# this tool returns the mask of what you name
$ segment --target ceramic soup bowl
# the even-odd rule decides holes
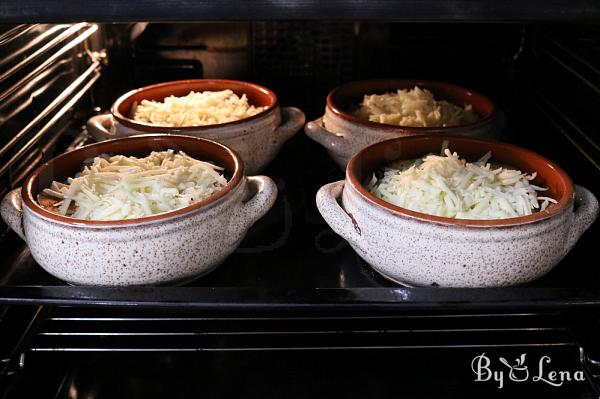
[[[122,96],[112,105],[110,113],[94,116],[87,123],[87,130],[94,140],[101,141],[118,137],[151,133],[161,133],[187,135],[211,139],[234,149],[241,157],[245,164],[247,173],[252,174],[260,172],[277,155],[283,144],[302,128],[305,122],[305,116],[299,109],[291,107],[280,108],[275,93],[265,87],[241,81],[197,79],[167,82],[153,85],[130,91]],[[250,105],[267,107],[263,111],[253,116],[237,121],[213,125],[178,127],[163,127],[135,120],[132,116],[133,108],[144,99],[160,101],[169,96],[184,96],[190,92],[219,91],[229,89],[239,96],[246,94]]]
[[[522,148],[496,141],[453,136],[430,136],[398,138],[371,145],[353,156],[347,167],[345,180],[326,185],[319,190],[316,199],[319,211],[334,231],[348,241],[358,254],[378,272],[389,279],[404,284],[418,286],[472,287],[490,287],[516,285],[539,278],[551,270],[569,251],[598,215],[598,201],[592,193],[583,187],[573,185],[570,178],[556,164],[537,154]],[[432,216],[396,206],[375,197],[362,185],[371,179],[373,172],[398,159],[412,160],[429,153],[439,153],[444,140],[449,140],[449,148],[468,160],[475,161],[488,151],[492,151],[492,162],[513,167],[527,173],[538,172],[534,183],[548,188],[545,193],[559,202],[549,205],[546,209],[528,216],[494,220],[464,220]]]
[[[263,176],[245,177],[243,162],[234,151],[216,142],[187,136],[148,135],[111,140],[83,147],[61,155],[42,165],[27,179],[22,187],[7,194],[1,203],[1,214],[6,223],[26,241],[33,257],[47,272],[71,284],[113,286],[171,284],[189,281],[214,269],[237,247],[249,228],[271,208],[277,195],[277,187],[270,178]],[[39,206],[37,195],[54,180],[62,181],[80,171],[83,161],[104,153],[143,156],[155,150],[159,151],[167,149],[182,150],[191,157],[212,162],[225,168],[224,174],[228,179],[227,186],[203,201],[176,210],[136,219],[113,221],[82,220],[59,215]]]
[[[436,134],[462,135],[483,138],[497,138],[504,125],[504,116],[488,98],[471,90],[446,83],[432,81],[403,79],[386,79],[382,80],[358,81],[345,84],[334,89],[327,95],[325,114],[317,120],[307,123],[304,131],[310,138],[324,146],[338,165],[344,170],[351,156],[371,144],[393,138],[419,135]],[[436,100],[444,100],[462,107],[467,104],[471,105],[480,118],[477,122],[471,124],[451,127],[406,127],[373,122],[355,116],[351,112],[358,107],[366,94],[382,94],[402,89],[411,89],[416,86],[427,89],[433,93]]]

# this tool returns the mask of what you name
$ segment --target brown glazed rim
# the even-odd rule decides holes
[[[36,169],[27,179],[21,189],[21,194],[24,204],[35,213],[50,220],[75,226],[90,227],[125,227],[143,223],[163,220],[183,215],[216,202],[228,194],[239,185],[244,175],[244,165],[237,153],[223,145],[207,139],[189,136],[158,134],[147,134],[114,139],[85,146],[63,154],[47,162]],[[39,182],[37,178],[44,169],[53,168],[56,163],[70,157],[78,157],[83,151],[88,152],[93,148],[96,155],[102,154],[104,149],[117,142],[126,146],[133,144],[137,142],[157,142],[176,141],[180,148],[186,144],[202,142],[203,146],[211,147],[222,154],[227,154],[233,161],[234,169],[231,177],[225,186],[219,191],[201,201],[182,208],[145,217],[132,219],[118,220],[87,220],[63,216],[49,211],[40,206],[34,196],[35,185]]]
[[[418,133],[426,133],[432,130],[443,130],[451,134],[455,130],[467,128],[485,124],[493,118],[496,108],[493,102],[487,97],[475,91],[448,83],[439,81],[415,79],[373,79],[375,80],[354,81],[339,86],[333,89],[327,96],[326,101],[326,105],[330,110],[343,119],[372,128],[393,131],[408,131]],[[466,98],[470,96],[483,104],[491,110],[486,115],[482,115],[477,111],[481,119],[475,122],[463,125],[444,127],[421,127],[403,126],[374,122],[360,118],[345,111],[343,105],[336,103],[335,98],[341,90],[354,86],[361,85],[369,86],[375,84],[382,84],[386,82],[398,88],[405,88],[417,86],[428,89],[436,95],[436,87],[459,93]],[[362,94],[377,94],[367,90]],[[464,101],[473,105],[472,102]]]
[[[573,202],[575,194],[572,180],[557,164],[534,152],[521,147],[495,140],[474,138],[462,136],[440,135],[430,134],[432,135],[414,136],[395,138],[370,145],[354,155],[351,159],[346,170],[346,177],[352,187],[366,200],[389,211],[396,216],[404,216],[424,222],[429,222],[449,226],[483,228],[508,227],[522,225],[549,219],[561,213]],[[435,216],[411,210],[397,206],[376,197],[369,192],[358,179],[355,172],[359,167],[365,154],[376,147],[385,147],[401,141],[404,146],[409,146],[413,143],[428,140],[450,140],[450,146],[452,150],[452,141],[459,141],[471,143],[485,144],[492,152],[492,160],[495,149],[502,148],[511,152],[520,154],[547,165],[559,182],[565,189],[556,204],[550,204],[545,210],[525,216],[502,219],[486,220],[464,219],[458,219]],[[460,151],[456,152],[461,156]]]
[[[113,116],[119,123],[136,130],[152,133],[165,133],[165,131],[172,133],[206,130],[217,127],[232,126],[260,118],[270,112],[278,106],[278,99],[275,93],[271,90],[265,87],[255,84],[247,82],[233,80],[213,79],[192,79],[188,80],[171,81],[147,86],[132,90],[124,94],[115,101],[111,107],[110,111]],[[137,121],[122,114],[120,110],[122,104],[134,95],[149,94],[155,91],[179,86],[184,85],[189,86],[189,91],[193,90],[198,85],[214,85],[211,91],[223,90],[232,86],[236,87],[237,91],[247,94],[252,92],[256,93],[260,93],[269,97],[269,101],[264,110],[252,116],[240,120],[217,124],[210,125],[174,127],[153,125],[153,124]],[[153,98],[153,96],[148,96],[148,98]]]

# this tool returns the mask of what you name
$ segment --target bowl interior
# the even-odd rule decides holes
[[[520,147],[496,141],[455,136],[428,135],[398,138],[377,143],[362,150],[353,157],[347,167],[347,177],[358,191],[368,199],[388,209],[417,218],[446,224],[476,226],[501,226],[521,224],[548,218],[562,211],[573,199],[574,191],[571,179],[559,166],[538,154]],[[493,151],[490,162],[513,168],[529,174],[538,172],[532,183],[549,189],[540,195],[555,198],[559,203],[549,205],[546,210],[526,216],[507,219],[489,220],[475,220],[443,218],[412,211],[393,205],[370,194],[364,186],[372,177],[374,173],[393,161],[416,159],[430,153],[439,154],[444,141],[448,141],[448,147],[453,152],[457,152],[459,157],[471,162],[476,161],[488,152]]]
[[[76,222],[86,224],[126,224],[162,218],[186,210],[191,207],[196,208],[214,201],[228,193],[240,181],[243,174],[243,165],[237,154],[225,146],[209,140],[186,136],[166,135],[142,135],[111,140],[86,146],[61,155],[40,166],[25,182],[22,193],[23,199],[30,209],[47,217],[69,223]],[[63,181],[81,171],[84,161],[92,159],[100,154],[121,155],[144,157],[148,155],[153,151],[163,151],[169,149],[184,151],[187,155],[200,160],[211,162],[224,168],[223,172],[229,183],[221,190],[205,200],[177,210],[141,218],[116,221],[92,221],[76,219],[55,214],[44,209],[37,202],[37,196],[45,188],[49,187],[53,180]]]
[[[494,112],[495,107],[491,100],[484,96],[474,91],[450,84],[442,82],[429,81],[410,79],[385,79],[381,80],[359,81],[350,83],[340,86],[332,91],[329,95],[327,101],[328,105],[333,111],[360,122],[375,123],[366,121],[351,114],[359,106],[363,99],[364,95],[379,94],[383,94],[396,91],[399,89],[411,89],[417,86],[427,89],[433,93],[436,100],[444,100],[462,107],[467,104],[471,104],[474,110],[479,116],[483,120],[491,117]],[[413,129],[428,129],[420,127]],[[403,128],[412,128],[410,127],[400,127]]]
[[[277,98],[274,92],[264,87],[247,82],[228,80],[218,80],[198,79],[196,80],[187,80],[168,82],[148,86],[135,90],[129,92],[120,97],[112,106],[111,111],[115,117],[121,122],[126,124],[145,125],[161,128],[160,127],[133,120],[132,107],[143,100],[149,100],[162,101],[169,96],[184,96],[192,92],[232,90],[238,96],[246,95],[250,104],[259,107],[267,107],[265,110],[253,117],[260,115],[268,111],[277,105]],[[198,129],[204,126],[192,126],[188,128]],[[234,123],[238,121],[228,123]]]

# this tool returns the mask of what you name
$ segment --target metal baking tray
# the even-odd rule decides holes
[[[0,233],[2,256],[0,263],[0,303],[20,304],[103,305],[146,307],[191,307],[208,309],[243,308],[269,309],[378,308],[514,308],[596,307],[600,305],[600,269],[597,265],[597,244],[600,233],[599,222],[591,227],[558,266],[540,280],[518,287],[486,289],[415,288],[398,286],[381,277],[356,255],[352,248],[327,226],[315,207],[315,194],[323,184],[344,178],[344,174],[333,162],[324,150],[299,132],[285,147],[264,173],[274,178],[279,186],[279,196],[273,209],[251,229],[239,248],[215,271],[184,286],[172,287],[142,287],[112,288],[69,286],[51,276],[35,263],[25,244],[17,235],[6,229]],[[472,87],[493,97],[505,112],[508,124],[503,139],[532,149],[557,162],[579,183],[600,196],[600,141],[595,135],[597,122],[580,112],[585,105],[597,103],[598,72],[593,67],[599,57],[586,43],[573,40],[566,46],[551,37],[566,37],[560,31],[558,35],[539,35],[535,54],[519,55],[520,71],[507,70],[491,58],[483,63],[497,69],[485,71],[496,75],[481,74]],[[315,98],[324,98],[311,88],[291,90],[286,79],[267,85],[282,95],[282,103],[299,106],[306,112],[308,121],[318,117],[323,105]],[[580,94],[576,101],[564,101],[559,95],[574,86]],[[301,92],[304,98],[285,98],[291,92]],[[586,52],[582,54],[572,43],[579,43]],[[72,117],[66,114],[62,121]]]
[[[184,286],[172,287],[140,287],[112,288],[69,286],[48,274],[33,260],[25,243],[11,231],[2,236],[3,255],[0,268],[0,303],[23,303],[77,305],[102,305],[205,308],[218,309],[229,307],[275,308],[280,307],[292,309],[342,307],[438,307],[442,308],[523,307],[543,308],[600,306],[600,269],[595,266],[596,241],[600,230],[594,225],[555,269],[539,280],[519,287],[486,289],[415,288],[398,286],[380,276],[355,254],[352,248],[327,226],[316,210],[314,196],[318,188],[326,182],[342,179],[343,175],[323,151],[319,150],[305,137],[300,135],[287,144],[278,158],[265,173],[275,178],[281,191],[273,209],[251,229],[239,248],[215,271]],[[311,168],[296,168],[310,152]],[[586,179],[582,182],[598,193],[598,187]]]

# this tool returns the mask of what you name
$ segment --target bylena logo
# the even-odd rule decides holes
[[[511,363],[503,357],[499,357],[496,364],[492,364],[492,360],[484,353],[474,358],[471,363],[471,368],[474,374],[476,382],[482,382],[493,381],[497,383],[498,389],[502,389],[505,385],[506,378],[510,381],[518,383],[528,381],[545,383],[555,387],[560,387],[566,382],[576,381],[581,382],[585,380],[584,374],[582,370],[574,371],[555,370],[551,366],[551,358],[548,356],[542,356],[537,361],[537,370],[533,369],[530,371],[526,363],[526,353],[522,354]]]

